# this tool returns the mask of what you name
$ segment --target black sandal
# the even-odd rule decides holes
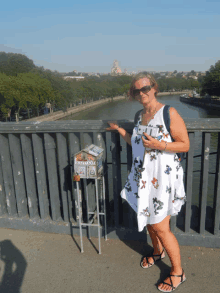
[[[171,284],[169,284],[163,281],[162,284],[164,284],[168,285],[172,288],[171,291],[164,290],[157,287],[159,291],[160,290],[162,292],[171,292],[173,291],[186,280],[186,277],[183,279],[184,270],[182,268],[182,275],[173,275],[169,274],[170,280]],[[181,280],[179,284],[175,287],[174,288],[173,283],[171,277],[172,276],[177,277],[181,277]]]
[[[152,255],[147,256],[143,256],[140,263],[140,266],[145,269],[148,268],[149,268],[155,264],[155,262],[159,261],[164,258],[166,257],[164,256],[165,257],[161,257],[161,256],[164,251],[164,248],[162,252],[160,253],[162,254],[154,255],[153,256],[153,252]],[[145,266],[143,265],[143,261],[145,257],[147,261],[147,264],[149,265]],[[154,262],[153,264],[148,261],[148,257],[149,258],[152,257],[154,261]],[[156,261],[154,257],[159,257],[159,259],[157,259],[156,258]]]

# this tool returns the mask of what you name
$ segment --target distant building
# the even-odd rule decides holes
[[[113,66],[111,69],[111,74],[115,75],[116,74],[121,74],[122,73],[121,69],[118,64],[118,62],[119,61],[115,60],[114,59]]]
[[[82,76],[64,76],[63,78],[66,80],[71,79],[82,80],[85,78]]]
[[[189,76],[189,78],[196,80],[199,78],[196,76]]]

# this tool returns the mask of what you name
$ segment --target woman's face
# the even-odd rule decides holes
[[[151,88],[149,91],[144,93],[145,92],[140,91],[139,95],[135,96],[135,99],[139,101],[143,106],[148,106],[152,101],[156,99],[155,95],[155,91],[156,92],[154,88]],[[134,83],[134,84],[135,89],[140,89],[146,86],[151,86],[150,80],[147,78],[142,78]]]

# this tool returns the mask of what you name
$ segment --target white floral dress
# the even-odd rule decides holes
[[[137,214],[138,226],[138,232],[142,231],[147,224],[153,224],[161,222],[165,217],[169,215],[173,216],[177,215],[186,199],[183,181],[183,168],[176,153],[172,153],[151,149],[145,149],[142,142],[141,135],[137,135],[138,125],[141,124],[142,117],[140,112],[139,119],[133,130],[133,133],[131,138],[133,159],[131,171],[128,177],[123,190],[121,192],[121,197],[127,201]],[[172,142],[169,132],[167,131],[163,117],[164,106],[158,110],[147,126],[159,127],[159,136],[156,138],[160,141],[163,140],[168,142]]]

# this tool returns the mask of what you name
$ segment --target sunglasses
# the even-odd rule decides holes
[[[149,92],[153,87],[155,85],[151,85],[149,86],[145,86],[140,89],[135,89],[133,90],[133,94],[135,97],[141,94],[139,93],[142,92],[145,94]]]

